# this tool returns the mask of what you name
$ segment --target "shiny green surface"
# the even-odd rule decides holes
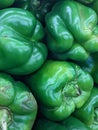
[[[37,103],[33,95],[26,85],[23,83],[19,81],[15,81],[11,76],[4,73],[0,73],[0,129],[5,130],[31,130],[32,127],[34,123],[37,113]]]
[[[37,70],[43,63],[46,59],[47,55],[47,49],[45,45],[46,44],[41,43],[41,39],[43,38],[44,34],[44,30],[40,22],[29,12],[25,10],[16,8],[7,8],[9,9],[4,9],[0,10],[0,71],[6,71],[12,74],[23,75],[28,74]]]
[[[60,122],[65,126],[66,129],[67,127],[67,130],[93,130],[91,129],[84,123],[77,118],[73,116],[71,116],[66,119]]]
[[[62,120],[66,118],[72,113],[73,113],[76,108],[80,108],[87,100],[91,92],[93,85],[93,80],[91,76],[86,72],[84,71],[78,66],[72,63],[63,61],[55,61],[49,60],[45,62],[45,63],[41,68],[41,69],[37,71],[29,77],[28,76],[27,82],[29,86],[30,86],[35,97],[39,103],[39,108],[40,108],[42,113],[47,117],[52,120],[56,120],[57,121]]]
[[[51,54],[51,51],[54,58],[55,56],[55,59],[71,59],[77,61],[82,61],[87,59],[90,53],[97,52],[98,52],[98,38],[96,34],[95,33],[94,29],[97,25],[97,15],[95,11],[89,7],[86,6],[76,1],[72,0],[64,0],[57,2],[49,13],[47,13],[45,17],[46,29],[47,36],[46,41],[47,41],[47,45],[50,51]]]
[[[95,86],[92,90],[91,94],[86,103],[79,109],[75,112],[75,116],[77,117],[86,124],[93,130],[98,130],[98,88],[96,87]]]

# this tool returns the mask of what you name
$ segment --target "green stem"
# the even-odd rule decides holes
[[[81,95],[81,91],[79,87],[80,86],[78,86],[76,81],[73,81],[65,85],[65,87],[63,89],[63,93],[65,97],[76,97]]]

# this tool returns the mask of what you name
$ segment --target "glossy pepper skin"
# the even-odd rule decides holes
[[[56,129],[61,130],[68,130],[64,127],[66,126],[61,125],[60,123],[54,122],[45,118],[38,118],[35,122],[33,128],[33,130],[58,130]]]
[[[7,8],[9,9],[4,9],[0,10],[0,71],[4,71],[8,72],[12,74],[19,75],[23,75],[28,74],[35,71],[40,68],[41,65],[43,64],[47,57],[47,49],[44,43],[41,43],[41,39],[42,39],[44,35],[44,31],[43,27],[39,21],[29,12],[25,10],[17,8]]]
[[[98,130],[98,90],[97,86],[95,87],[93,87],[91,94],[86,103],[79,109],[75,111],[74,115],[83,122],[91,128],[91,130]]]
[[[19,81],[15,81],[10,75],[4,73],[0,73],[0,129],[5,130],[31,130],[32,127],[36,118],[37,112],[37,104],[36,100],[29,89],[28,88],[25,84]]]
[[[90,53],[93,53],[98,51],[98,38],[95,33],[95,31],[94,31],[97,25],[97,15],[95,11],[89,7],[86,6],[76,1],[72,0],[64,0],[60,1],[55,4],[50,12],[46,14],[45,18],[46,30],[47,34],[46,35],[46,40],[48,48],[52,53],[52,57],[58,59],[66,60],[67,59],[71,59],[77,61],[83,61],[87,59]]]
[[[16,7],[21,8],[28,10],[35,15],[36,18],[42,22],[44,22],[44,18],[47,13],[48,12],[49,12],[54,4],[58,1],[60,0],[20,0],[22,1],[18,0],[15,0],[14,5],[12,6]]]
[[[12,5],[15,1],[16,0],[0,0],[0,9],[8,7]]]
[[[93,130],[91,129],[84,123],[77,118],[73,116],[71,116],[61,122],[61,125],[62,123],[65,127],[66,128],[68,129],[66,130]]]
[[[76,108],[79,108],[85,103],[89,96],[93,87],[93,79],[88,73],[84,71],[78,66],[77,65],[70,62],[60,61],[47,60],[41,68],[35,73],[28,76],[27,81],[26,81],[28,85],[31,88],[32,92],[37,100],[39,104],[39,107],[43,115],[48,118],[55,121],[59,121],[64,119],[71,115],[71,113],[73,113]]]
[[[84,4],[89,7],[91,7],[94,11],[95,9],[95,11],[97,14],[98,16],[98,0],[76,0]]]

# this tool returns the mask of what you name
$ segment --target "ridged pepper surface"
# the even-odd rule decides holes
[[[91,130],[98,130],[98,90],[97,86],[95,87],[93,87],[91,94],[88,100],[87,101],[80,109],[76,110],[74,114],[76,117],[87,125],[88,125],[89,128],[91,128]]]
[[[50,51],[50,57],[57,59],[64,60],[69,59],[77,61],[82,61],[86,60],[91,53],[98,52],[98,37],[95,30],[98,30],[97,19],[97,15],[95,11],[91,8],[76,1],[72,0],[64,0],[60,1],[55,4],[50,12],[46,14],[45,18],[46,30],[46,40],[48,48]]]
[[[30,12],[23,9],[15,8],[6,8],[8,9],[4,9],[0,10],[0,71],[3,71],[11,73],[11,74],[22,75],[28,74],[35,71],[40,68],[41,65],[43,64],[47,57],[47,49],[44,43],[41,42],[42,37],[43,39],[44,34],[44,30],[42,25],[41,24]]]
[[[70,62],[60,61],[47,60],[38,71],[37,71],[33,74],[30,75],[26,77],[26,82],[31,89],[35,97],[38,102],[39,106],[39,108],[44,116],[50,119],[55,121],[59,121],[64,119],[71,115],[75,110],[76,108],[80,108],[87,100],[91,93],[91,91],[93,87],[93,79],[90,74],[81,69],[78,65],[75,64]]]
[[[0,73],[0,130],[31,130],[37,115],[37,104],[36,100],[31,92],[25,84],[19,81],[15,81],[10,75],[4,73]]]

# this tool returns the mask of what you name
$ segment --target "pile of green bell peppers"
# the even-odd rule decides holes
[[[0,130],[67,130],[98,130],[98,7],[98,0],[8,0],[0,1]]]

